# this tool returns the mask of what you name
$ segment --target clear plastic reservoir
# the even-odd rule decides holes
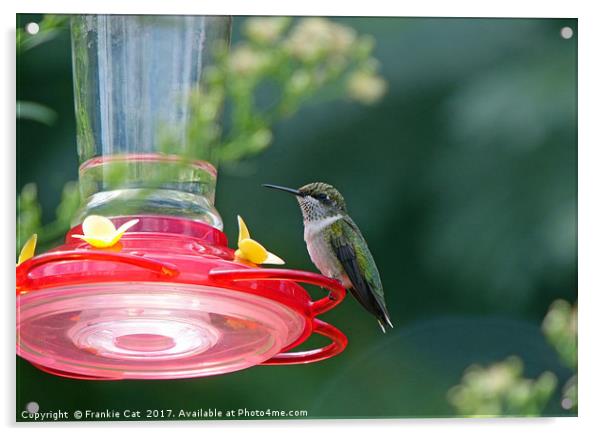
[[[180,216],[208,223],[217,228],[222,228],[221,218],[213,205],[216,179],[216,149],[219,145],[219,120],[221,109],[214,99],[210,98],[205,83],[206,72],[213,64],[215,53],[229,45],[231,18],[215,16],[152,16],[82,15],[73,17],[71,26],[78,153],[80,160],[80,186],[85,205],[75,220],[79,222],[87,215],[95,213],[107,216],[140,214]],[[212,113],[208,121],[206,113]]]

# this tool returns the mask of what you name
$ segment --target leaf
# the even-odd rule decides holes
[[[58,115],[55,111],[39,103],[28,101],[17,101],[17,106],[16,111],[18,119],[27,119],[35,121],[51,126],[56,120]]]

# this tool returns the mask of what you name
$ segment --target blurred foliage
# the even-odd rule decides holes
[[[53,243],[62,238],[65,231],[69,229],[69,222],[79,204],[79,195],[76,182],[67,182],[63,188],[62,200],[58,207],[55,221],[43,227],[41,222],[42,210],[37,197],[37,188],[35,183],[29,183],[22,188],[17,200],[17,254],[21,247],[32,234],[44,231],[42,238],[42,247],[45,242]],[[23,52],[50,41],[58,36],[66,27],[68,16],[46,15],[38,22],[27,22],[25,26],[16,28],[16,39],[17,61]],[[30,101],[16,100],[16,111],[17,119],[32,120],[50,126],[55,122],[57,115],[55,111],[42,104]],[[32,32],[28,27],[33,25],[36,31]]]
[[[26,26],[24,28],[18,27],[16,30],[16,41],[17,55],[22,51],[31,49],[39,45],[49,41],[57,37],[60,32],[65,29],[68,23],[68,16],[60,15],[45,15],[40,22],[31,22],[37,26],[37,32],[33,33],[28,30]]]
[[[577,372],[577,303],[572,307],[567,301],[561,300],[556,300],[552,304],[543,322],[542,328],[547,340],[552,344],[559,355],[563,363],[573,371]],[[563,408],[573,410],[576,414],[578,406],[577,392],[578,378],[576,373],[565,384],[562,389],[562,399],[561,404]]]
[[[35,398],[44,408],[116,408],[277,407],[310,409],[310,417],[454,416],[459,412],[448,401],[447,394],[473,362],[491,363],[519,355],[525,369],[514,380],[533,387],[544,373],[552,372],[564,390],[556,389],[547,402],[533,400],[542,416],[575,415],[576,411],[562,398],[576,398],[576,377],[539,326],[553,300],[576,301],[577,285],[577,111],[576,101],[577,19],[544,19],[334,18],[335,23],[352,27],[357,35],[372,35],[375,42],[372,56],[382,62],[379,73],[386,81],[387,92],[376,106],[366,108],[341,98],[298,107],[295,118],[279,114],[269,131],[272,147],[241,151],[248,164],[237,164],[236,171],[220,171],[216,200],[225,222],[225,232],[235,241],[237,212],[252,224],[254,235],[295,268],[314,270],[305,248],[299,211],[295,202],[261,190],[261,182],[297,186],[321,179],[338,187],[346,198],[350,213],[361,228],[378,263],[395,329],[383,336],[371,318],[350,297],[325,318],[349,336],[349,346],[342,355],[317,364],[285,367],[258,367],[225,376],[203,379],[147,382],[135,381],[100,383],[61,379],[41,372],[19,358],[17,410]],[[52,222],[65,182],[77,178],[69,36],[65,31],[47,44],[19,54],[18,99],[39,102],[59,114],[52,127],[25,119],[17,120],[17,185],[20,192],[29,182],[37,184],[39,206],[29,219],[44,224]],[[267,28],[256,44],[248,35],[246,18],[235,17],[233,51],[242,43],[254,52],[275,30]],[[278,86],[266,83],[253,87],[260,114],[278,97]],[[573,27],[575,37],[567,41],[560,36],[561,27]],[[226,102],[224,129],[231,129],[231,103]],[[350,82],[342,80],[338,96],[349,95]],[[40,16],[19,15],[20,27]],[[281,35],[289,38],[297,20],[291,21]],[[26,237],[36,228],[22,218]],[[317,97],[327,96],[326,88],[319,89]],[[511,407],[504,399],[501,408]]]
[[[577,368],[577,304],[571,307],[569,302],[562,300],[555,300],[552,304],[542,324],[542,328],[547,340],[552,344],[560,356],[565,365],[574,370]]]
[[[47,107],[34,102],[22,101],[17,101],[16,108],[17,118],[33,120],[47,125],[52,125],[56,119],[57,115],[53,110]]]
[[[470,366],[465,372],[461,384],[451,388],[448,394],[449,400],[460,414],[471,416],[490,416],[505,415],[538,416],[542,414],[557,385],[557,377],[547,370],[536,380],[529,380],[522,377],[523,365],[520,358],[513,356],[501,362],[497,362],[486,368],[476,365]],[[552,344],[562,360],[574,372],[577,366],[577,304],[573,307],[565,300],[556,300],[551,306],[542,324],[542,329],[548,341]],[[562,407],[577,412],[577,375],[573,375],[562,388]]]
[[[49,15],[45,15],[43,19],[38,23],[33,22],[28,24],[33,24],[37,31],[36,33],[32,33],[25,28],[17,28],[16,33],[16,48],[18,57],[24,51],[28,50],[53,39],[64,29],[67,22],[67,16]],[[51,125],[55,120],[57,115],[55,111],[43,105],[34,102],[17,100],[17,118],[28,119]]]
[[[32,183],[25,185],[18,196],[17,203],[17,255],[23,245],[31,235],[35,233],[39,235],[39,244],[42,249],[50,248],[63,238],[65,233],[70,227],[72,219],[80,205],[80,196],[77,182],[67,182],[64,186],[62,191],[61,200],[56,210],[55,216],[54,220],[44,225],[41,222],[41,207],[38,201],[36,185]]]
[[[576,414],[578,409],[578,377],[575,373],[565,384],[562,389],[562,397],[561,405],[564,409],[569,410]]]
[[[505,415],[534,416],[540,415],[547,403],[557,384],[557,378],[550,372],[544,372],[535,381],[522,377],[523,364],[520,358],[513,356],[501,362],[496,363],[486,368],[476,365],[469,367],[464,374],[461,384],[452,388],[449,393],[449,400],[461,415],[480,417]]]
[[[41,218],[42,214],[41,207],[38,202],[37,195],[37,189],[35,184],[29,183],[22,188],[17,200],[17,255],[21,248],[21,247],[30,236],[35,233],[38,233],[41,227]]]
[[[386,90],[386,81],[377,74],[378,62],[372,55],[375,40],[369,35],[358,35],[353,28],[319,17],[302,18],[294,22],[290,17],[252,17],[242,24],[244,39],[232,47],[216,47],[216,65],[207,68],[202,86],[190,94],[192,118],[198,120],[187,129],[188,143],[193,147],[187,154],[192,158],[204,155],[198,148],[218,150],[219,155],[215,157],[220,163],[234,163],[264,151],[273,141],[273,125],[284,118],[292,116],[304,106],[313,103],[334,100],[345,96],[365,104],[372,104],[381,99]],[[175,132],[170,134],[168,126],[162,126],[164,139],[162,147],[169,151],[180,136]],[[224,123],[228,128],[221,137],[221,109],[225,102],[229,106]],[[219,148],[207,145],[220,143]]]

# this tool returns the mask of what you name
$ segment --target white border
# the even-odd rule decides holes
[[[289,436],[320,432],[362,434],[369,432],[381,434],[397,434],[401,431],[413,435],[431,434],[460,435],[507,435],[511,432],[527,431],[529,435],[556,435],[579,430],[588,434],[599,427],[599,398],[602,394],[600,350],[600,319],[602,289],[599,272],[602,268],[602,258],[599,253],[602,246],[601,229],[602,175],[600,121],[600,81],[602,77],[600,49],[601,36],[600,15],[596,13],[594,1],[523,1],[507,0],[503,2],[465,1],[432,1],[399,2],[380,0],[353,3],[348,1],[308,0],[293,2],[266,0],[204,0],[147,0],[143,1],[109,0],[86,2],[70,0],[28,0],[16,5],[2,3],[3,41],[1,45],[3,65],[0,69],[3,100],[0,111],[0,129],[3,133],[2,160],[4,171],[1,214],[4,246],[2,266],[6,284],[3,288],[4,332],[0,346],[6,378],[0,405],[4,426],[49,434],[63,434],[68,428],[88,434],[101,434],[121,428],[131,432],[132,427],[143,427],[145,433],[164,435],[166,427],[178,432],[193,426],[195,434],[210,432],[264,436],[266,430]],[[289,423],[280,421],[176,423],[100,423],[21,425],[12,424],[14,417],[14,295],[11,290],[14,283],[13,269],[14,253],[14,212],[15,184],[14,175],[15,117],[14,29],[16,12],[197,14],[265,15],[441,16],[518,17],[579,17],[577,36],[579,40],[579,292],[580,418],[469,420],[448,419],[432,420],[385,420],[308,421]]]
[[[340,15],[363,16],[479,16],[512,17],[518,16],[527,17],[575,17],[578,11],[582,9],[576,2],[560,1],[555,0],[543,1],[506,0],[502,2],[466,1],[442,1],[424,0],[411,2],[401,1],[372,0],[363,2],[324,0],[283,1],[269,0],[218,0],[208,1],[172,0],[145,0],[145,2],[117,0],[88,1],[60,0],[50,2],[42,0],[29,0],[20,4],[18,8],[20,12],[85,13],[162,14],[217,14],[240,15]]]

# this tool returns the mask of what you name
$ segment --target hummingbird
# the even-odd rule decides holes
[[[295,195],[302,211],[304,227],[304,237],[311,260],[323,275],[338,280],[355,298],[365,309],[376,317],[382,330],[386,332],[385,326],[393,327],[386,307],[383,288],[375,261],[359,228],[348,214],[345,200],[338,190],[326,183],[314,182],[295,189],[263,183],[264,187],[280,190]]]

